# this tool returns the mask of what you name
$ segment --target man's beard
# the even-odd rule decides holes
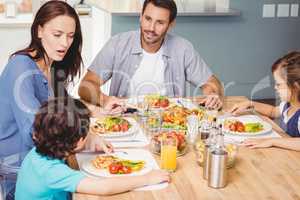
[[[151,40],[152,41],[147,40],[146,36],[144,32],[146,31],[146,32],[150,32],[154,34],[155,36],[159,36],[154,32],[150,31],[143,30],[145,31],[143,31],[141,27],[141,33],[142,39],[146,44],[151,45],[158,43],[161,43],[159,42],[163,41],[164,38],[167,33],[167,31],[166,31],[158,37],[156,37],[153,41]]]

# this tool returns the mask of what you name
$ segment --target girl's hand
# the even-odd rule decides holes
[[[265,148],[272,147],[273,145],[273,139],[271,138],[268,138],[264,139],[250,139],[246,140],[241,144],[244,145],[252,149],[257,148]]]
[[[250,102],[252,101],[247,101],[239,103],[238,103],[233,106],[229,111],[231,114],[235,115],[239,115],[245,112],[250,108],[252,103]]]
[[[94,152],[95,151],[104,151],[106,153],[112,153],[114,151],[113,147],[111,143],[105,140],[104,139],[104,138],[92,133],[91,132],[88,136],[88,138],[86,144],[86,149],[87,149]]]
[[[171,180],[170,174],[168,172],[161,170],[153,170],[148,173],[144,175],[144,177],[146,181],[147,185],[151,185],[160,183],[165,182],[170,182]]]

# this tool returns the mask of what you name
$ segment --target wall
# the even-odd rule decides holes
[[[292,18],[262,18],[262,12],[263,4],[270,3],[300,3],[300,0],[231,0],[231,7],[240,10],[243,15],[232,17],[178,17],[176,27],[174,32],[186,38],[191,41],[202,56],[211,67],[215,73],[227,87],[226,91],[226,95],[242,95],[257,98],[270,98],[274,97],[274,92],[273,87],[270,83],[271,78],[270,68],[275,59],[291,50],[300,49],[300,17]],[[112,21],[112,35],[116,34],[120,32],[139,28],[138,17],[123,17],[113,16]]]
[[[95,56],[109,38],[111,34],[111,15],[98,9],[93,7],[92,13],[92,17],[82,16],[80,18],[82,33],[83,40],[83,44],[82,55],[85,67],[89,66]],[[17,25],[20,23],[19,19],[12,19],[14,23],[9,24],[6,19],[1,21],[0,22],[0,75],[3,70],[6,64],[10,54],[20,49],[25,48],[29,44],[31,36],[30,35],[30,28],[32,19],[30,18],[27,20],[20,26]],[[75,85],[70,85],[69,91],[73,96],[78,97],[77,92],[80,77],[75,78]],[[103,88],[107,93],[109,89],[109,85]],[[22,15],[17,16],[22,18]],[[82,76],[85,72],[84,69]],[[0,18],[4,16],[0,16]]]
[[[0,35],[1,39],[0,46],[0,75],[3,70],[8,60],[9,56],[17,50],[21,49],[25,47],[29,44],[30,40],[30,29],[29,27],[17,28],[10,27],[8,28],[0,28]]]

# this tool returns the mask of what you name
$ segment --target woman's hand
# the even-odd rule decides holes
[[[231,114],[235,115],[239,115],[249,110],[249,108],[252,106],[252,102],[250,101],[243,101],[245,102],[238,103],[233,106],[229,111]]]
[[[104,138],[92,133],[89,133],[85,147],[85,149],[95,152],[93,151],[104,151],[106,153],[112,153],[114,151],[113,147],[111,143],[105,140],[104,139]]]
[[[271,138],[267,138],[263,139],[250,139],[246,140],[241,144],[246,146],[253,149],[254,148],[265,148],[272,147],[273,145],[273,139]]]
[[[115,115],[120,114],[126,110],[125,106],[123,105],[125,104],[123,99],[120,99],[114,96],[109,96],[106,101],[104,105],[104,110],[106,114]]]

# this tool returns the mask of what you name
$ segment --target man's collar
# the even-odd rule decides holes
[[[132,54],[140,54],[144,51],[143,50],[141,46],[141,34],[140,30],[136,31],[134,33],[134,43],[133,45]]]
[[[135,32],[134,38],[134,42],[132,52],[132,54],[141,54],[143,51],[141,44],[141,34],[140,30],[139,30]],[[161,55],[168,57],[170,57],[169,44],[168,46],[169,40],[169,34],[167,33],[165,37],[162,45],[161,48],[163,48],[163,54]]]

